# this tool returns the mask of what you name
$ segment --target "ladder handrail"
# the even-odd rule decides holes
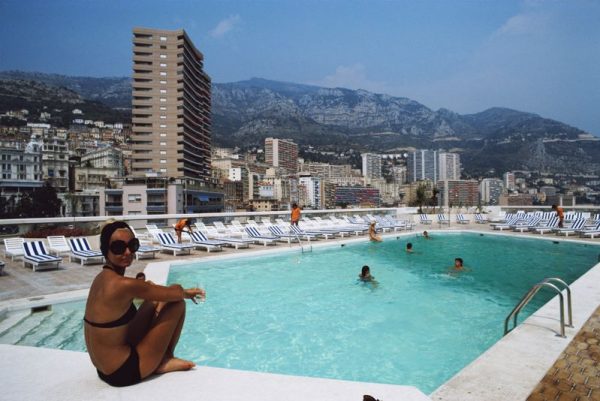
[[[569,327],[573,327],[572,322],[572,313],[571,292],[567,283],[558,278],[546,278],[533,286],[521,299],[505,319],[504,328],[504,335],[508,334],[511,331],[517,326],[517,320],[518,314],[543,287],[552,289],[559,295],[560,309],[561,337],[565,337],[564,306],[564,298],[562,292],[562,290],[557,287],[556,284],[563,286],[567,291]],[[513,328],[509,330],[508,324],[512,316],[513,320]]]

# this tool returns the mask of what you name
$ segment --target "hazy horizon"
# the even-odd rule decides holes
[[[135,25],[163,29],[184,29],[205,57],[205,70],[216,83],[238,82],[255,77],[271,80],[328,87],[341,87],[410,98],[432,109],[446,108],[461,114],[477,113],[492,107],[505,107],[560,121],[600,136],[600,68],[600,27],[600,2],[589,0],[559,1],[528,0],[486,1],[340,1],[203,1],[198,3],[180,0],[164,1],[98,2],[17,0],[0,0],[0,36],[11,39],[0,41],[0,70],[17,70],[89,77],[130,77],[132,68],[131,53],[132,30]]]

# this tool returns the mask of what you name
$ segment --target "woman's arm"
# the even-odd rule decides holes
[[[186,299],[190,299],[194,300],[197,296],[203,298],[205,294],[204,290],[197,288],[184,289],[180,284],[174,284],[168,287],[149,283],[143,281],[125,277],[121,281],[119,290],[128,296],[134,298],[141,298],[145,300],[168,302]]]

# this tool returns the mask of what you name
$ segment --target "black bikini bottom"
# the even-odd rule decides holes
[[[98,376],[107,383],[112,386],[119,387],[129,386],[141,382],[141,378],[139,366],[139,357],[135,346],[130,345],[130,354],[126,361],[114,372],[108,375],[103,373],[98,370]]]

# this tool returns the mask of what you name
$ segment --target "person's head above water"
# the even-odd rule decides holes
[[[412,242],[411,244],[410,242],[406,244],[406,249],[408,250],[412,250],[413,247]]]
[[[428,230],[427,232],[426,229],[423,233],[423,235],[425,238],[429,238]]]
[[[455,258],[455,267],[460,268],[464,267],[463,266],[463,259],[461,258]]]
[[[362,268],[360,277],[365,277],[369,275],[370,275],[370,269],[368,265],[364,265]]]

